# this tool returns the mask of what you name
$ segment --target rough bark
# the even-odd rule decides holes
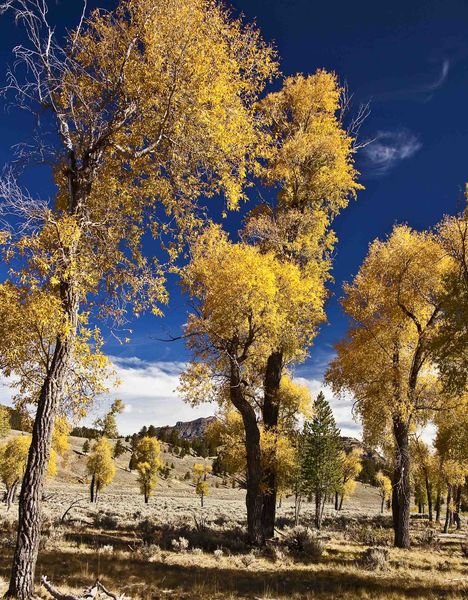
[[[283,357],[282,352],[274,352],[268,358],[265,372],[264,385],[264,400],[262,410],[262,416],[265,429],[275,432],[278,426],[279,412],[279,406],[278,395],[282,373],[283,365]],[[265,489],[264,496],[262,520],[265,539],[271,539],[274,535],[274,529],[276,514],[277,494],[276,453],[271,464],[265,468],[264,473]],[[277,453],[275,448],[272,452]]]
[[[58,338],[51,368],[40,392],[36,416],[33,427],[31,444],[19,499],[19,512],[17,538],[9,588],[6,596],[26,600],[30,599],[34,594],[34,577],[40,540],[42,492],[49,459],[54,421],[57,411],[66,375],[70,345],[69,340]]]
[[[393,424],[394,437],[396,442],[395,453],[396,451],[392,488],[392,507],[394,534],[394,543],[396,547],[403,548],[410,548],[410,542],[409,527],[410,521],[410,462],[408,425],[400,419],[395,418]]]
[[[262,457],[260,441],[260,432],[257,421],[255,410],[244,396],[241,378],[237,366],[234,362],[231,366],[230,397],[233,404],[242,416],[245,432],[245,442],[247,465],[247,485],[246,502],[248,535],[250,543],[255,546],[260,547],[264,545],[265,541],[262,522],[263,506],[263,480]]]

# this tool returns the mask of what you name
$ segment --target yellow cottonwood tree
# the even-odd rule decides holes
[[[379,491],[379,493],[381,500],[381,513],[383,513],[386,502],[390,501],[392,494],[392,482],[390,478],[380,471],[375,475],[375,477]]]
[[[394,442],[394,466],[392,503],[396,546],[409,548],[410,488],[410,461],[409,434],[417,423],[425,424],[437,409],[449,408],[450,404],[444,403],[439,395],[435,364],[435,354],[431,349],[431,341],[436,334],[443,307],[444,278],[453,269],[453,261],[446,253],[437,234],[415,231],[406,226],[396,226],[385,241],[376,240],[370,245],[368,254],[353,282],[345,286],[345,296],[342,302],[345,312],[352,320],[347,339],[337,344],[337,356],[328,370],[327,378],[336,392],[350,391],[356,399],[356,409],[362,420],[367,437],[378,441],[390,429]]]
[[[341,510],[344,499],[352,495],[356,488],[356,479],[362,471],[362,465],[361,461],[362,455],[362,450],[358,448],[354,448],[348,453],[343,453],[341,464],[342,475],[339,489],[336,491],[335,504],[335,509]]]
[[[91,477],[90,490],[90,502],[97,502],[101,490],[112,482],[115,476],[115,467],[112,454],[112,446],[107,438],[101,437],[95,444],[92,451],[87,460],[87,471]]]
[[[138,480],[140,484],[141,493],[143,494],[145,503],[147,504],[152,493],[156,486],[158,478],[158,474],[162,466],[162,462],[160,457],[161,447],[157,438],[145,436],[139,440],[134,451],[134,458],[138,475]]]
[[[23,478],[29,449],[31,442],[31,436],[27,435],[20,435],[12,438],[0,446],[0,477],[6,488],[5,500],[8,510],[15,498],[17,489]],[[50,476],[56,476],[56,452],[52,451],[48,463],[47,474]]]
[[[300,269],[295,264],[282,264],[270,253],[262,253],[259,248],[230,242],[219,227],[213,226],[206,231],[192,248],[192,260],[184,272],[184,284],[194,303],[194,312],[189,316],[186,332],[188,343],[196,359],[181,379],[181,392],[192,404],[214,399],[221,403],[230,402],[241,415],[244,423],[247,460],[247,492],[248,528],[252,543],[262,545],[264,537],[262,527],[263,487],[261,433],[257,417],[259,402],[257,391],[261,388],[265,363],[273,347],[277,344],[293,311],[300,312],[305,322],[316,311],[313,283],[302,279]]]
[[[285,367],[298,359],[298,349],[304,354],[308,350],[320,324],[325,321],[324,305],[327,294],[326,284],[330,279],[331,259],[336,237],[331,228],[332,221],[362,187],[356,180],[358,175],[353,163],[355,140],[343,124],[344,92],[335,74],[319,69],[315,74],[308,76],[298,75],[286,78],[280,91],[269,94],[260,104],[260,112],[269,121],[275,144],[269,155],[262,175],[265,184],[278,191],[276,200],[269,204],[262,204],[250,212],[243,235],[265,251],[273,252],[280,261],[294,263],[300,268],[304,282],[312,283],[315,313],[304,320],[301,311],[295,312],[293,303],[283,334],[268,358],[264,378],[263,422],[266,428],[273,430],[277,427],[281,401],[279,390]],[[266,537],[273,537],[276,501],[275,472],[268,473],[270,491],[266,494],[263,520]]]
[[[0,438],[2,438],[6,436],[10,430],[10,415],[7,408],[3,406],[0,406]]]
[[[47,147],[47,164],[52,163],[57,190],[53,203],[37,201],[22,191],[11,176],[3,180],[0,191],[6,213],[14,216],[14,236],[0,236],[8,242],[8,253],[20,258],[24,267],[9,276],[16,295],[36,298],[41,322],[52,304],[57,308],[57,323],[51,324],[50,361],[29,390],[25,375],[19,386],[38,403],[32,443],[21,494],[19,532],[8,595],[26,600],[34,595],[34,573],[38,550],[42,484],[49,455],[53,423],[74,365],[80,365],[81,340],[89,342],[90,330],[86,322],[89,312],[122,320],[129,304],[136,315],[147,309],[160,314],[160,304],[166,302],[165,269],[172,265],[183,242],[200,221],[197,199],[222,194],[231,209],[241,201],[248,174],[258,172],[258,157],[265,155],[264,126],[254,109],[260,93],[277,69],[274,53],[254,27],[232,18],[226,9],[213,0],[120,0],[114,10],[85,14],[77,29],[69,31],[61,47],[48,18],[47,3],[40,0],[3,0],[1,10],[11,10],[17,22],[24,25],[27,43],[15,47],[15,62],[26,67],[9,79],[10,89],[20,104],[41,115],[38,124],[47,124],[47,145],[39,141],[32,153],[41,160]],[[142,238],[149,230],[167,253],[158,260],[143,256]],[[35,356],[29,345],[17,347],[36,371]],[[15,356],[12,365],[5,360],[1,367],[16,372]],[[10,334],[2,328],[0,338]],[[13,333],[12,347],[17,346]]]

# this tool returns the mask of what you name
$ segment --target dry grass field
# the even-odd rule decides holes
[[[129,455],[125,454],[119,459],[116,479],[103,493],[97,506],[89,503],[85,471],[85,458],[81,453],[83,440],[72,437],[69,458],[60,467],[57,478],[49,480],[45,494],[43,539],[37,575],[46,575],[59,589],[80,591],[99,577],[109,589],[134,599],[207,600],[239,598],[286,599],[396,599],[468,598],[468,560],[462,551],[463,537],[455,533],[440,535],[440,525],[431,530],[425,521],[415,518],[412,525],[413,547],[408,552],[391,548],[392,533],[389,514],[379,515],[380,500],[374,488],[359,484],[355,494],[337,515],[331,506],[327,507],[324,529],[317,536],[308,528],[312,519],[312,505],[306,503],[302,511],[300,528],[294,528],[292,499],[285,499],[278,513],[277,537],[264,551],[253,551],[246,545],[244,491],[224,486],[220,478],[212,477],[210,493],[202,510],[192,484],[183,477],[199,459],[190,456],[180,459],[165,451],[163,459],[173,466],[169,480],[162,480],[149,504],[145,505],[139,493],[135,475],[127,470]],[[0,505],[0,592],[5,586],[14,540],[16,505],[8,512]],[[74,500],[76,505],[62,518]],[[41,589],[41,597],[48,598],[48,593]]]

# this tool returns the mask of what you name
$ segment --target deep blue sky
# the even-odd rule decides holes
[[[376,237],[386,235],[396,222],[405,222],[418,229],[433,226],[444,213],[454,213],[460,206],[460,191],[468,177],[467,160],[468,136],[468,2],[464,0],[396,0],[392,2],[358,1],[313,2],[309,0],[237,0],[232,4],[250,19],[255,19],[267,40],[274,41],[279,52],[283,74],[310,73],[322,67],[336,72],[354,94],[354,110],[362,103],[371,101],[371,113],[361,131],[361,139],[376,139],[358,157],[361,181],[367,187],[335,222],[339,240],[334,269],[334,296],[328,305],[329,324],[323,327],[308,361],[297,372],[304,377],[319,378],[332,351],[332,344],[345,334],[346,321],[337,302],[343,281],[352,278],[365,255],[368,243]],[[165,344],[154,340],[166,331],[177,334],[188,310],[175,285],[171,285],[172,298],[164,320],[147,317],[133,323],[134,334],[132,343],[125,347],[119,346],[109,337],[107,351],[112,355],[135,356],[148,361],[180,361],[188,357],[181,344]],[[0,164],[8,160],[11,145],[26,138],[29,121],[24,115],[0,110]],[[20,33],[7,16],[0,18],[0,73],[4,73],[13,45],[18,41]],[[50,3],[52,17],[59,27],[76,25],[81,3],[77,0],[55,0]],[[45,175],[35,172],[29,178],[30,190],[48,190]],[[91,5],[109,8],[114,4],[110,0],[92,1]]]

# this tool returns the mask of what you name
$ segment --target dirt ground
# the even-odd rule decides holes
[[[331,504],[325,508],[324,528],[317,536],[311,529],[314,505],[304,502],[299,529],[293,527],[294,505],[292,498],[284,498],[278,512],[276,538],[261,552],[247,546],[245,532],[245,491],[225,485],[221,478],[210,477],[210,492],[202,509],[191,482],[183,477],[200,458],[188,456],[181,459],[166,451],[163,458],[172,468],[169,480],[161,480],[149,504],[145,505],[139,492],[135,474],[128,471],[129,453],[124,454],[117,462],[118,470],[114,483],[104,490],[97,505],[89,504],[85,467],[86,458],[82,453],[83,439],[73,438],[68,459],[60,468],[57,478],[48,480],[45,492],[43,537],[37,571],[38,578],[45,574],[60,590],[81,591],[98,578],[112,591],[133,599],[204,600],[223,600],[241,598],[272,600],[295,599],[383,599],[387,600],[449,598],[460,600],[468,598],[468,559],[462,550],[466,531],[442,536],[440,524],[431,528],[425,519],[412,518],[413,549],[405,551],[392,548],[392,533],[389,513],[380,516],[380,500],[376,488],[360,484],[338,514]],[[0,504],[0,592],[5,590],[14,542],[14,526],[17,504],[9,512]],[[51,598],[45,590],[38,587],[40,598]]]

